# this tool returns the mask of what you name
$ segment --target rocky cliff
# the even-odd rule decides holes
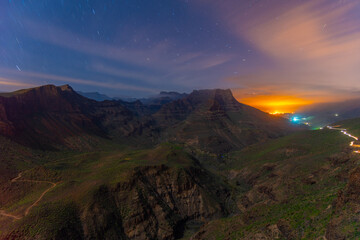
[[[15,239],[19,237],[23,239],[32,239],[31,230],[37,239],[60,239],[65,236],[70,239],[177,239],[182,237],[188,222],[204,223],[212,219],[228,215],[232,204],[230,189],[218,178],[209,172],[199,167],[174,168],[163,165],[157,166],[137,167],[130,174],[128,180],[114,185],[100,185],[89,197],[88,203],[74,204],[68,204],[59,211],[61,205],[57,204],[49,205],[25,219],[28,228],[21,228],[26,224],[21,224],[18,228],[2,239]],[[69,222],[74,222],[71,228]],[[30,218],[37,221],[29,221]],[[51,224],[47,223],[51,218]]]
[[[84,232],[87,239],[93,239],[100,234],[104,234],[102,229],[109,229],[115,234],[116,229],[123,229],[121,232],[116,233],[116,237],[126,236],[127,239],[176,239],[182,236],[185,228],[186,222],[191,221],[204,222],[214,218],[224,216],[228,214],[228,209],[227,202],[230,201],[230,193],[226,186],[222,184],[208,172],[200,168],[192,167],[181,169],[170,168],[162,165],[155,167],[140,167],[134,170],[133,175],[129,181],[124,183],[120,183],[114,188],[101,187],[94,196],[94,203],[84,211],[82,217],[84,225]],[[101,205],[101,202],[104,197],[110,203]],[[114,218],[119,219],[115,221],[107,221]],[[115,227],[115,225],[122,226],[119,228]],[[105,220],[100,223],[101,219]],[[110,209],[114,210],[109,212]]]

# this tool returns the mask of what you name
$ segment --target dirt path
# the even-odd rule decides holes
[[[4,210],[0,210],[0,215],[7,217],[12,218],[16,220],[20,220],[22,217],[17,216],[5,213],[5,211]]]
[[[0,215],[18,220],[22,219],[24,217],[29,214],[30,210],[38,204],[42,199],[45,195],[47,193],[55,187],[56,187],[58,183],[56,183],[48,181],[30,180],[25,179],[23,180],[21,179],[22,175],[22,171],[17,177],[11,180],[11,182],[25,182],[42,183],[46,183],[51,185],[51,187],[50,187],[43,192],[40,196],[32,205],[27,208],[24,215],[22,216],[18,216],[7,213],[3,210],[0,210]]]

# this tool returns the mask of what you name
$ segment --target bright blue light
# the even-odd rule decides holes
[[[293,117],[291,120],[291,121],[296,122],[300,120],[298,117]]]

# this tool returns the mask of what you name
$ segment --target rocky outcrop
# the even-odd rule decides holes
[[[97,187],[86,199],[76,204],[74,200],[55,202],[44,204],[35,211],[31,212],[28,216],[16,223],[15,227],[5,236],[0,234],[0,239],[93,239],[125,239],[129,240],[134,239],[177,239],[182,238],[187,222],[201,224],[213,219],[228,215],[232,204],[229,187],[211,173],[199,167],[170,167],[163,165],[157,166],[137,167],[129,173],[127,180],[113,185],[104,184]]]
[[[356,167],[351,173],[349,178],[348,183],[344,189],[339,191],[338,196],[334,204],[335,209],[335,213],[328,225],[326,233],[326,238],[330,240],[337,240],[348,239],[349,237],[360,236],[359,234],[360,210],[360,167]]]
[[[227,203],[230,198],[229,189],[208,172],[200,168],[192,167],[181,169],[172,168],[162,165],[163,166],[145,167],[140,167],[135,169],[130,180],[124,183],[120,183],[114,188],[103,186],[94,194],[93,200],[93,204],[85,209],[82,215],[82,220],[84,228],[84,234],[86,239],[176,239],[182,236],[187,221],[196,221],[202,223],[214,218],[224,216],[228,214],[228,208]],[[109,236],[102,238],[99,236]]]
[[[360,168],[355,168],[351,173],[349,178],[348,183],[345,188],[339,192],[338,197],[335,204],[336,209],[339,210],[345,205],[349,203],[355,204],[360,206]]]

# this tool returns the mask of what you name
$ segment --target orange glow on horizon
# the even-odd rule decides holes
[[[288,113],[292,113],[292,114],[295,112],[283,112],[276,111],[272,112],[268,112],[271,114],[274,115],[280,115]]]
[[[259,95],[257,96],[242,98],[238,98],[237,100],[242,103],[246,104],[259,109],[266,112],[273,114],[293,113],[301,107],[315,103],[313,101],[304,99],[297,97],[292,96],[276,95]]]

